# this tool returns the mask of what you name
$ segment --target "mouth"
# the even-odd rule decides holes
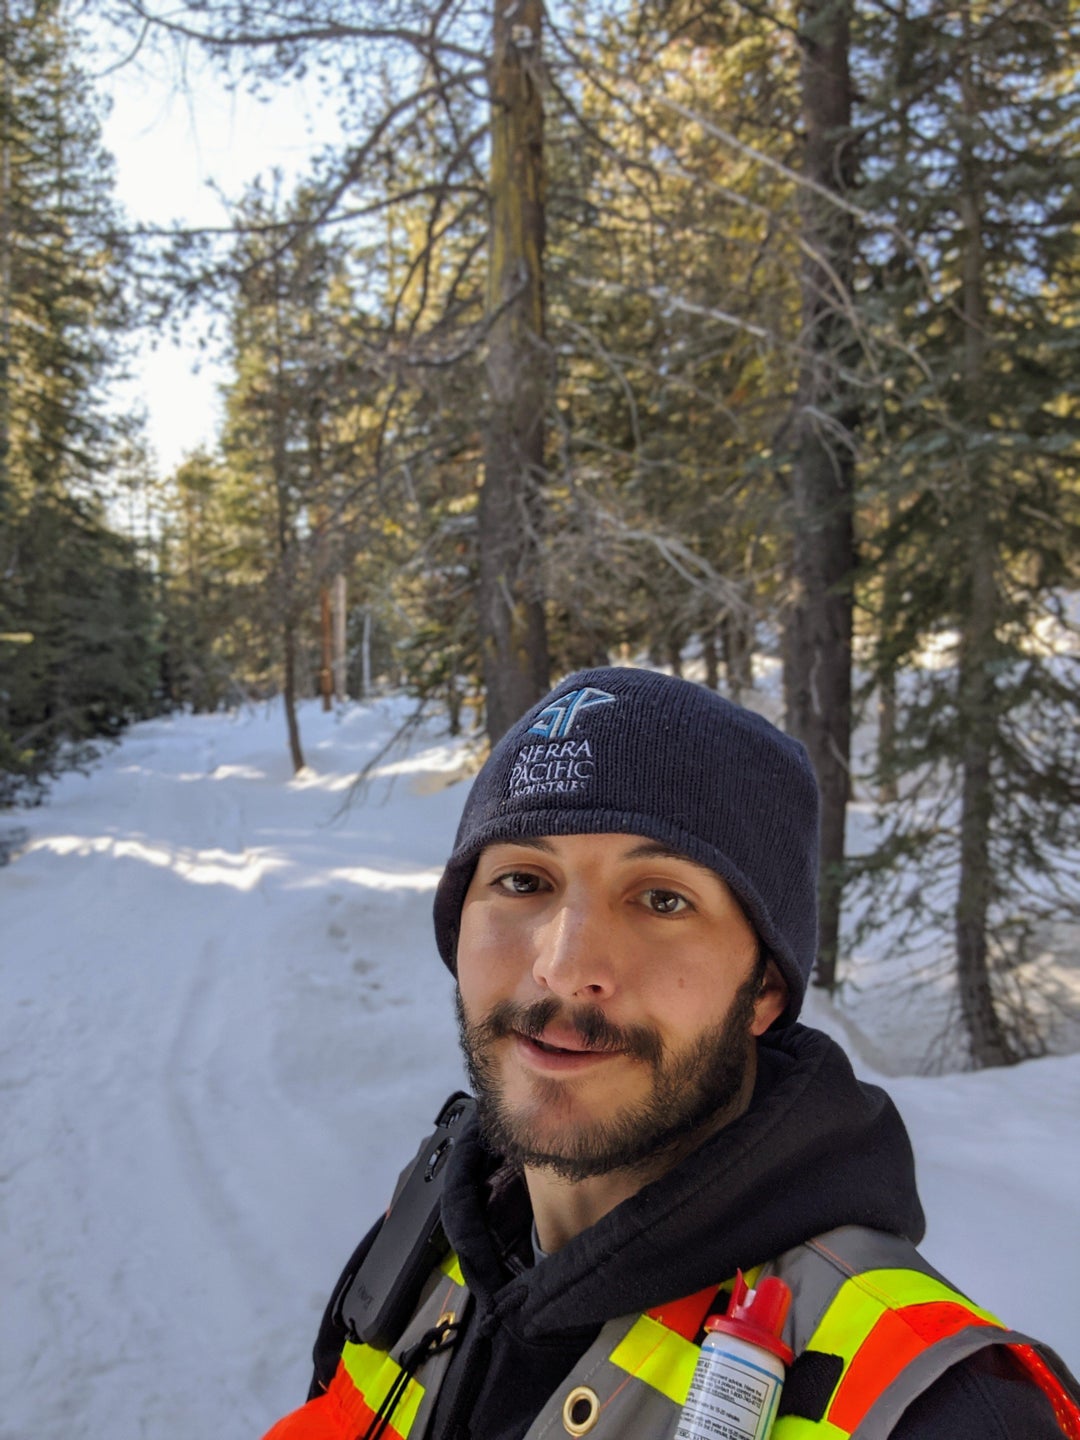
[[[531,1039],[531,1043],[546,1053],[559,1054],[573,1054],[598,1053],[583,1047],[555,1045],[538,1039]],[[527,1039],[532,1037],[521,1037]]]
[[[621,1051],[607,1047],[589,1047],[581,1040],[569,1034],[560,1034],[555,1038],[539,1038],[514,1030],[513,1037],[519,1051],[528,1060],[546,1069],[555,1068],[576,1068],[616,1057]]]

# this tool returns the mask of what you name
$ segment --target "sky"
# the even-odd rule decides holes
[[[230,91],[222,75],[197,55],[189,55],[183,68],[174,52],[148,52],[128,63],[110,69],[111,36],[97,35],[103,53],[88,66],[109,109],[103,124],[103,142],[116,160],[116,197],[132,224],[216,226],[227,221],[227,209],[217,190],[234,201],[256,175],[278,167],[289,181],[302,174],[311,155],[339,134],[336,118],[311,86],[278,87],[271,101],[257,99],[241,89]],[[115,392],[119,408],[142,407],[147,414],[147,433],[162,473],[168,473],[186,452],[214,440],[220,411],[218,389],[225,375],[211,352],[199,347],[203,326],[192,320],[178,345],[168,333],[142,333],[131,368],[133,378]]]

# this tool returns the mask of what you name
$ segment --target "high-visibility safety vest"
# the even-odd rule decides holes
[[[793,1298],[784,1337],[796,1355],[770,1440],[885,1440],[910,1403],[953,1365],[989,1345],[1005,1345],[1053,1406],[1063,1437],[1080,1440],[1080,1394],[1072,1377],[1051,1350],[1009,1329],[947,1284],[906,1240],[858,1227],[844,1227],[799,1246],[746,1276],[751,1285],[766,1274],[777,1274],[792,1288]],[[590,1435],[595,1440],[673,1440],[699,1353],[695,1340],[722,1287],[716,1286],[649,1312],[610,1321],[534,1419],[525,1440]],[[427,1281],[416,1312],[391,1354],[348,1342],[329,1390],[274,1425],[264,1440],[423,1440],[452,1352],[440,1342],[463,1314],[469,1296],[456,1258],[451,1254]],[[430,1355],[413,1374],[417,1346]]]

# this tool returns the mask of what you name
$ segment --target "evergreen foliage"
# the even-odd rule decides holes
[[[221,462],[203,451],[194,452],[179,466],[170,481],[165,522],[159,542],[162,589],[162,673],[166,694],[173,705],[189,705],[196,713],[216,710],[224,702],[242,697],[244,691],[238,683],[243,670],[238,643],[244,632],[245,597],[232,568],[228,541],[229,519],[224,500],[224,474]]]
[[[93,96],[74,59],[77,41],[59,4],[22,4],[7,0],[0,22],[0,491],[0,804],[40,795],[44,781],[62,765],[87,757],[94,737],[109,737],[153,703],[157,684],[152,587],[131,543],[111,531],[102,499],[112,439],[104,417],[103,392],[125,317],[119,286],[122,261],[110,195],[110,161],[101,148]]]
[[[877,391],[875,419],[867,429],[867,498],[878,510],[876,578],[868,587],[876,678],[891,692],[899,685],[895,724],[880,757],[879,781],[902,799],[890,812],[881,849],[865,863],[875,882],[870,922],[891,914],[882,868],[901,858],[913,944],[928,923],[953,929],[954,945],[936,958],[941,972],[957,967],[959,1004],[975,1064],[1001,1063],[1043,1048],[1048,1033],[1046,1006],[1035,993],[1031,961],[1052,942],[1053,923],[1080,914],[1080,891],[1071,855],[1079,841],[1080,756],[1075,711],[1077,652],[1061,597],[1077,583],[1080,338],[1075,307],[1080,235],[1076,198],[1080,167],[1075,66],[1059,40],[1055,7],[986,5],[879,12],[862,38],[866,128],[874,137],[867,201],[885,224],[867,237],[866,311],[874,324],[886,317],[899,341]],[[930,644],[939,648],[936,665],[921,664]]]
[[[954,980],[974,1064],[1005,1062],[1046,1043],[1046,1014],[1018,1006],[1035,955],[1074,908],[1080,762],[1066,597],[1077,580],[1078,222],[1074,21],[1050,4],[744,4],[737,0],[578,0],[508,9],[503,0],[319,5],[273,0],[268,5],[173,6],[161,27],[239,60],[262,87],[316,64],[350,115],[350,145],[321,161],[290,203],[257,188],[240,210],[230,255],[192,246],[187,286],[226,297],[232,369],[220,454],[192,457],[176,474],[160,548],[167,685],[174,700],[207,707],[241,694],[311,692],[319,669],[318,600],[333,576],[347,576],[352,676],[375,669],[447,704],[453,724],[492,698],[493,597],[508,608],[510,646],[532,684],[543,630],[552,671],[643,654],[678,671],[689,654],[737,696],[753,684],[754,648],[786,641],[787,721],[808,739],[830,795],[826,951],[835,940],[847,789],[852,617],[866,702],[880,701],[880,848],[860,861],[859,906],[869,925],[908,911],[913,944],[924,920],[954,937],[936,958]],[[498,470],[509,501],[494,528],[483,485]]]

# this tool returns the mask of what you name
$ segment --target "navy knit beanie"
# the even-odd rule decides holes
[[[570,675],[501,738],[474,782],[434,904],[436,938],[443,961],[454,971],[460,912],[480,851],[489,844],[523,838],[590,833],[628,833],[656,840],[717,872],[728,884],[787,983],[790,1001],[777,1024],[789,1024],[798,1015],[817,948],[818,786],[805,749],[761,717],[698,685],[649,670],[603,667]]]

